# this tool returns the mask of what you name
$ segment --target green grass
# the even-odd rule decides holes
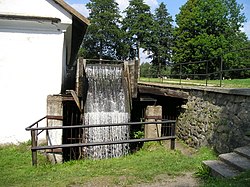
[[[158,175],[164,174],[173,176],[177,176],[189,171],[197,172],[201,166],[201,161],[209,159],[215,159],[216,155],[209,148],[202,148],[191,156],[184,155],[179,151],[166,149],[165,147],[153,144],[153,146],[146,146],[135,154],[126,156],[121,158],[117,158],[101,160],[88,160],[72,161],[61,164],[52,165],[48,163],[42,155],[39,155],[39,163],[37,167],[31,166],[31,153],[28,144],[22,144],[18,146],[12,145],[0,147],[0,186],[70,186],[74,185],[79,186],[88,183],[101,184],[107,186],[128,186],[134,184],[152,182],[154,178]],[[208,177],[204,179],[205,185],[208,181],[210,185],[224,184],[228,185],[237,183],[238,184],[244,184],[249,181],[249,174],[246,174],[245,179],[241,178],[228,181],[226,183],[222,180],[217,181]]]
[[[246,79],[238,79],[226,80],[222,80],[222,87],[229,88],[250,88],[250,78]],[[165,80],[158,78],[150,78],[140,77],[140,81],[145,82],[151,82],[169,84],[180,84],[180,79],[163,79]],[[182,79],[181,82],[182,85],[191,85],[200,86],[204,86],[206,85],[206,81],[204,80],[188,80]],[[220,80],[208,80],[207,84],[209,85],[207,86],[214,86],[218,87],[220,84]]]
[[[210,177],[203,179],[203,187],[228,187],[226,186],[235,187],[249,187],[250,185],[250,171],[243,173],[239,176],[229,179],[218,179]]]

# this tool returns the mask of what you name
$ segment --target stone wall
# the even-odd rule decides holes
[[[229,89],[228,91],[218,92],[203,90],[189,90],[189,95],[186,105],[183,106],[183,110],[178,118],[177,125],[177,136],[189,145],[197,148],[201,146],[211,146],[220,153],[223,153],[231,151],[235,148],[250,143],[250,94],[244,94],[239,90],[233,93]]]

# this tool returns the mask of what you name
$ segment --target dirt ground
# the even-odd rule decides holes
[[[143,183],[131,185],[123,184],[122,180],[123,181],[126,181],[126,178],[120,177],[119,181],[119,185],[116,185],[111,182],[112,179],[107,179],[107,177],[104,178],[100,177],[96,178],[93,180],[87,182],[87,183],[79,185],[72,185],[69,187],[118,187],[122,186],[133,187],[197,187],[199,186],[199,182],[198,181],[193,175],[193,173],[189,172],[186,173],[182,175],[178,176],[177,176],[161,175],[156,176],[152,183]]]
[[[189,172],[186,173],[182,175],[173,177],[173,176],[164,175],[160,175],[156,176],[153,183],[149,184],[142,184],[132,186],[134,187],[198,187],[199,185],[198,181],[197,180],[193,175],[193,173]]]
[[[156,176],[153,182],[149,184],[141,184],[135,185],[132,187],[198,187],[199,185],[198,179],[194,177],[194,173],[192,172],[187,172],[179,176],[160,175]],[[196,150],[187,146],[186,146],[181,143],[177,141],[176,142],[176,149],[181,151],[182,153],[183,154],[188,155],[190,156],[196,152]],[[167,142],[163,145],[169,148],[170,147],[170,143],[169,141],[165,141]]]

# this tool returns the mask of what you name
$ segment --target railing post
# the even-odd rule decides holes
[[[223,58],[221,55],[220,66],[220,88],[222,85],[222,81],[223,77],[222,79],[223,67]]]
[[[208,61],[206,61],[206,87],[208,83]]]
[[[171,136],[175,136],[175,123],[171,123]],[[172,138],[171,141],[170,147],[171,146],[170,148],[173,150],[175,149],[175,138]]]
[[[180,64],[180,71],[179,72],[180,76],[179,74],[180,78],[180,84],[181,86],[182,73],[182,64]]]
[[[31,141],[32,145],[31,145],[32,147],[31,146],[32,152],[32,164],[33,166],[37,166],[37,151],[32,149],[32,148],[36,147],[37,147],[37,130],[31,130]]]

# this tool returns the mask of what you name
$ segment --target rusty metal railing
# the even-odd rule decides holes
[[[63,126],[39,127],[38,123],[44,120],[44,119],[63,120],[62,116],[45,116],[36,122],[26,128],[27,131],[31,131],[31,141],[32,161],[32,165],[36,166],[37,164],[37,151],[40,150],[51,150],[59,148],[68,148],[79,147],[98,146],[102,145],[121,144],[130,143],[143,142],[156,141],[169,140],[171,141],[170,146],[171,149],[175,149],[175,141],[176,137],[175,132],[175,126],[176,120],[168,120],[145,122],[132,122],[126,123],[108,124],[86,125]],[[125,140],[116,141],[100,142],[78,143],[72,144],[50,145],[42,146],[38,146],[38,135],[45,130],[46,130],[48,136],[48,130],[62,129],[87,128],[100,127],[117,126],[138,125],[146,125],[148,124],[170,124],[170,127],[169,125],[171,131],[170,136],[166,136],[154,138],[129,139]]]
[[[26,131],[30,131],[31,133],[31,143],[32,159],[32,165],[37,165],[37,150],[34,150],[32,149],[38,146],[38,135],[42,133],[45,129],[46,130],[46,134],[48,137],[48,130],[46,128],[48,127],[38,127],[40,122],[41,122],[46,119],[46,126],[48,126],[48,121],[49,119],[54,120],[63,120],[63,116],[51,116],[47,115],[45,116],[34,123],[26,128],[25,129]]]

